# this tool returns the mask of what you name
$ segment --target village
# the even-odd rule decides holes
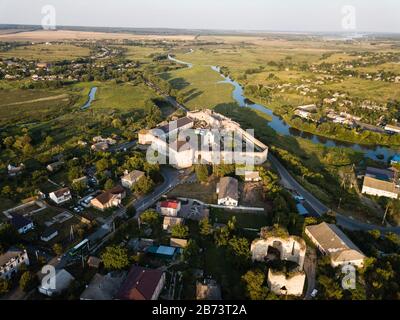
[[[116,181],[107,180],[107,190],[99,190],[95,172],[89,170],[87,175],[75,178],[70,186],[65,185],[57,189],[55,184],[49,193],[42,192],[18,206],[4,211],[5,223],[2,228],[16,231],[18,241],[29,242],[27,247],[12,246],[0,256],[1,278],[10,281],[32,266],[37,274],[30,274],[29,284],[36,283],[43,278],[40,266],[49,264],[55,268],[57,283],[62,283],[55,289],[45,285],[29,286],[28,295],[37,299],[70,295],[85,300],[106,300],[115,299],[132,300],[179,299],[190,298],[216,300],[224,298],[226,291],[219,275],[211,273],[215,267],[205,260],[214,247],[227,248],[228,263],[234,262],[249,272],[243,278],[255,276],[251,268],[253,264],[267,271],[265,281],[272,295],[283,297],[311,299],[319,295],[314,284],[318,259],[326,255],[333,269],[349,264],[362,269],[366,256],[334,223],[332,218],[322,220],[309,201],[293,190],[277,191],[284,192],[305,223],[293,229],[297,235],[290,235],[286,228],[273,223],[269,227],[271,208],[260,198],[253,197],[271,181],[271,167],[266,166],[268,147],[253,137],[247,136],[259,148],[260,156],[252,171],[241,169],[239,163],[229,165],[210,162],[219,157],[206,156],[201,163],[191,162],[199,157],[195,150],[180,156],[173,147],[167,147],[166,153],[176,159],[173,181],[156,182],[155,187],[147,188],[152,178],[143,170],[124,171]],[[192,128],[197,123],[210,124],[236,131],[241,127],[227,118],[208,110],[191,112],[167,125],[160,123],[161,135],[171,137]],[[397,171],[368,168],[363,181],[362,192],[368,195],[398,199],[400,185]],[[80,143],[94,152],[102,152],[117,144],[116,138],[93,137],[92,145]],[[145,153],[151,143],[163,144],[152,131],[140,131],[138,144],[141,151]],[[60,157],[45,168],[50,172],[56,173],[64,170],[66,161]],[[24,169],[24,164],[8,167],[9,177],[17,177]],[[12,292],[22,294],[17,285]],[[398,157],[392,160],[393,165],[398,164]],[[275,204],[274,196],[267,201]],[[213,167],[212,175],[207,166]]]

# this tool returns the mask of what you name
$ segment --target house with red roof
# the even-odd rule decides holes
[[[122,300],[157,300],[165,284],[165,273],[162,271],[153,269],[149,269],[137,266],[133,266],[130,271],[126,279],[122,285],[117,295],[117,299]]]
[[[181,204],[180,201],[176,200],[165,200],[167,201],[162,201],[160,204],[160,211],[163,216],[171,216],[176,217],[178,214],[181,208]]]

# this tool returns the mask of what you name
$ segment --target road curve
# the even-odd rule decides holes
[[[297,191],[307,202],[315,211],[320,217],[327,213],[330,209],[309,192],[299,183],[293,177],[283,165],[279,161],[275,156],[269,153],[268,159],[277,170],[282,180],[282,183],[287,187]],[[378,230],[384,233],[392,232],[400,235],[400,227],[389,227],[379,226],[362,222],[337,213],[336,214],[336,220],[338,225],[346,229],[351,230],[360,230],[365,231],[374,230]]]

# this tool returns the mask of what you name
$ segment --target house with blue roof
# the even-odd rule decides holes
[[[391,165],[400,164],[400,154],[396,154],[391,160]]]

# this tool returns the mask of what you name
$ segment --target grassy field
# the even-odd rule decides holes
[[[134,109],[143,108],[146,101],[158,97],[155,93],[146,86],[142,84],[135,86],[131,84],[123,84],[119,85],[112,83],[102,83],[98,85],[98,89],[95,100],[93,103],[92,108],[96,110],[99,109],[117,109],[121,111],[128,111]]]
[[[41,44],[26,46],[16,48],[12,50],[4,52],[0,52],[0,58],[21,58],[31,60],[37,60],[43,62],[50,62],[62,60],[67,59],[71,60],[76,58],[89,56],[90,50],[87,48],[66,44],[53,44],[49,45]]]
[[[137,60],[141,62],[149,62],[153,59],[149,57],[151,54],[155,54],[159,53],[160,54],[165,52],[161,49],[145,46],[119,46],[117,47],[125,49],[127,50],[125,54],[126,58],[136,61]]]
[[[64,114],[76,102],[79,97],[74,93],[67,90],[32,90],[11,89],[7,90],[0,90],[0,126],[8,123],[31,122],[46,120],[50,118]]]
[[[217,72],[213,71],[210,67],[204,66],[195,66],[189,69],[184,69],[162,74],[162,78],[169,81],[173,88],[179,91],[179,94],[183,97],[184,103],[189,109],[213,108],[217,105],[231,103],[233,102],[232,94],[233,88],[231,85],[219,82],[223,80]]]

